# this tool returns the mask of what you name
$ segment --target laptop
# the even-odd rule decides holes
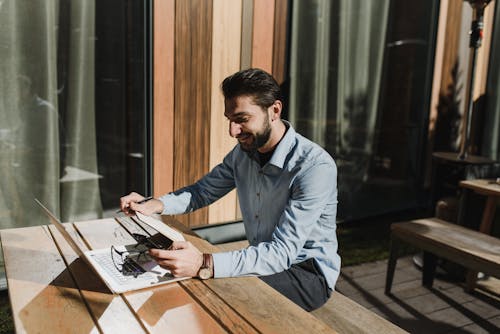
[[[98,276],[113,293],[117,294],[163,284],[170,283],[189,278],[190,277],[174,277],[170,271],[159,266],[147,253],[147,248],[168,248],[173,241],[181,241],[185,240],[182,234],[156,219],[137,212],[136,216],[131,219],[124,218],[129,227],[123,226],[134,238],[137,242],[129,245],[113,246],[104,249],[88,250],[83,249],[70,234],[58,218],[37,199],[34,199],[47,215],[52,223],[79,257],[83,259],[95,272]],[[130,230],[138,231],[142,233],[134,233]]]

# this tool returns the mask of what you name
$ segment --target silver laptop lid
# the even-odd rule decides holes
[[[82,256],[83,255],[83,251],[82,250],[79,246],[74,240],[57,217],[47,208],[37,199],[35,197],[35,202],[40,206],[49,218],[49,219],[53,225],[54,225],[71,247],[78,255],[78,256]]]

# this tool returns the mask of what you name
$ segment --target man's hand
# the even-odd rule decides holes
[[[192,243],[185,241],[174,241],[169,250],[151,249],[149,250],[149,254],[155,259],[160,266],[169,270],[176,277],[196,277],[203,262],[203,255]]]
[[[120,198],[120,207],[122,212],[129,216],[134,215],[136,211],[146,215],[150,215],[154,213],[161,213],[164,207],[162,202],[157,199],[152,199],[141,203],[139,203],[145,199],[145,197],[135,192],[131,192],[130,194]]]

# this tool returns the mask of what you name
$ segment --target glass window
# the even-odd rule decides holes
[[[338,215],[340,219],[347,220],[423,206],[422,191],[425,147],[433,63],[434,37],[436,31],[438,2],[430,0],[413,2],[402,0],[381,0],[375,1],[353,0],[297,0],[292,3],[289,77],[290,81],[288,117],[299,132],[323,146],[336,160],[338,168],[339,206]]]
[[[481,153],[485,156],[500,161],[500,94],[499,90],[500,80],[500,6],[498,1],[491,3],[486,10],[491,10],[495,9],[495,16],[493,26],[493,31],[489,61],[488,74],[486,90],[486,104],[484,116],[484,128],[482,141],[483,145]]]
[[[146,194],[150,193],[150,107],[148,69],[149,63],[149,2],[139,0],[51,1],[6,0],[0,3],[0,126],[0,163],[2,174],[0,181],[0,228],[38,225],[47,222],[33,200],[38,199],[65,221],[69,221],[110,216],[118,206],[119,197],[133,189]]]

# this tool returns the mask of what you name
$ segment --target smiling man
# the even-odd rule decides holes
[[[337,253],[336,222],[337,200],[337,170],[334,161],[328,153],[319,146],[297,133],[287,121],[281,119],[282,104],[280,88],[272,76],[259,69],[247,69],[227,77],[221,85],[225,100],[225,115],[229,122],[229,134],[239,142],[213,170],[195,183],[163,196],[143,203],[139,203],[144,197],[134,192],[121,198],[120,205],[124,212],[175,214],[188,213],[212,203],[236,187],[239,200],[249,247],[238,251],[203,254],[189,242],[174,242],[170,250],[150,250],[150,254],[164,267],[170,270],[174,276],[198,276],[203,279],[215,277],[258,276],[265,282],[308,311],[318,308],[326,302],[335,286],[340,270],[340,258]]]

